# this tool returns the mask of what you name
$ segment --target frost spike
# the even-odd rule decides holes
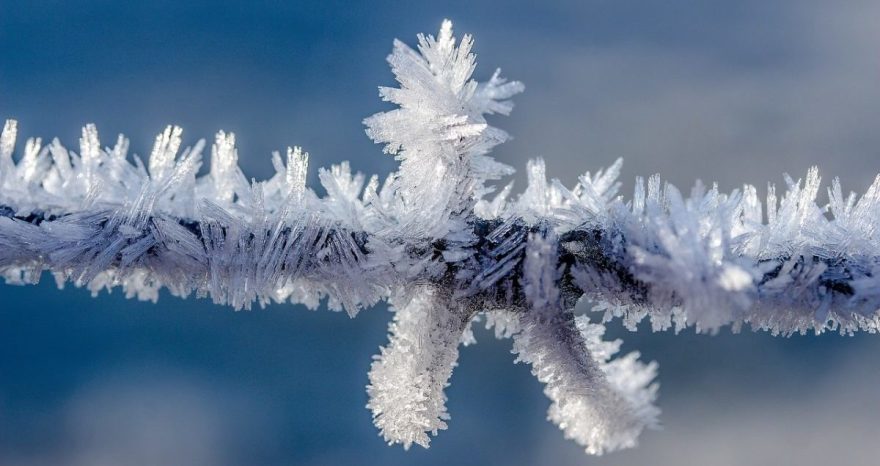
[[[182,128],[175,126],[168,126],[163,133],[156,136],[154,146],[149,159],[149,171],[152,178],[156,180],[162,179],[173,167],[176,155],[181,143]]]
[[[0,187],[4,187],[4,182],[6,178],[11,176],[14,166],[14,162],[12,158],[17,134],[17,121],[10,119],[5,122],[0,138]]]
[[[287,165],[286,180],[289,192],[301,197],[306,188],[306,179],[308,166],[309,154],[301,150],[303,149],[297,146],[287,150]]]

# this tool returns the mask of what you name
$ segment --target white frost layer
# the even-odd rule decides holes
[[[44,271],[94,291],[121,286],[126,295],[155,301],[162,286],[176,296],[205,296],[238,309],[271,302],[299,302],[315,308],[325,297],[330,307],[351,313],[387,299],[396,311],[389,344],[378,357],[370,373],[370,408],[382,435],[391,443],[428,445],[429,435],[447,427],[444,390],[457,359],[458,344],[473,341],[468,326],[483,311],[499,337],[512,337],[519,360],[530,363],[552,401],[550,419],[593,454],[631,446],[642,429],[656,423],[654,364],[641,364],[633,354],[610,360],[618,343],[601,341],[602,327],[576,319],[569,308],[582,292],[597,301],[608,319],[621,316],[631,327],[647,316],[656,330],[696,326],[701,332],[746,324],[780,334],[825,330],[877,332],[880,323],[880,177],[862,197],[844,194],[837,179],[830,185],[828,206],[817,204],[821,180],[814,168],[803,181],[786,178],[787,192],[778,196],[773,186],[763,204],[751,185],[728,194],[697,185],[687,197],[655,176],[638,182],[631,201],[618,195],[620,160],[607,170],[582,175],[573,189],[547,178],[543,160],[528,163],[528,188],[515,198],[509,184],[490,200],[491,183],[513,171],[489,156],[490,149],[507,139],[506,133],[487,124],[485,114],[511,112],[509,98],[524,89],[521,83],[504,81],[497,73],[485,84],[470,79],[475,63],[470,36],[457,43],[446,21],[437,37],[419,36],[418,51],[396,41],[389,62],[401,87],[380,89],[381,96],[399,107],[366,119],[367,133],[402,163],[384,182],[351,172],[346,162],[318,171],[327,196],[319,197],[305,185],[308,156],[297,147],[271,157],[276,174],[263,182],[249,182],[239,168],[234,135],[219,132],[210,148],[210,172],[199,177],[205,141],[182,150],[182,130],[171,126],[158,135],[147,162],[128,154],[128,141],[121,135],[111,147],[103,147],[94,126],[84,127],[78,153],[64,147],[57,139],[44,146],[39,138],[26,140],[21,157],[14,157],[18,125],[8,120],[0,136],[0,274],[10,283],[35,283]]]

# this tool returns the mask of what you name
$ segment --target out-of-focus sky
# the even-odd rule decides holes
[[[313,185],[317,168],[347,158],[357,170],[385,174],[395,164],[364,136],[361,119],[389,107],[378,99],[376,86],[394,84],[384,59],[395,37],[413,44],[417,32],[435,32],[444,16],[454,20],[457,32],[475,34],[479,78],[486,79],[496,67],[527,84],[512,116],[492,120],[516,138],[495,150],[497,158],[520,168],[529,157],[545,156],[550,174],[572,184],[577,175],[625,157],[624,190],[631,191],[633,176],[658,172],[684,189],[698,177],[730,190],[748,181],[762,188],[788,171],[797,178],[816,163],[827,178],[840,175],[845,188],[863,191],[880,170],[879,4],[868,1],[723,1],[417,2],[206,2],[0,1],[0,118],[18,118],[22,136],[58,137],[76,147],[81,125],[94,121],[107,142],[123,131],[142,155],[166,124],[180,124],[189,144],[223,129],[236,132],[245,173],[258,179],[270,174],[269,152],[298,143],[311,153]],[[384,342],[389,313],[380,305],[351,320],[341,314],[287,305],[240,313],[204,301],[161,297],[158,304],[126,300],[118,293],[91,298],[84,290],[58,290],[50,279],[31,287],[0,286],[0,465],[60,465],[179,464],[183,465],[366,464],[875,464],[880,451],[874,426],[880,410],[875,388],[880,380],[880,338],[871,335],[774,338],[766,334],[702,336],[626,332],[613,325],[610,332],[659,363],[664,430],[644,433],[639,449],[591,459],[544,419],[547,401],[526,366],[510,364],[509,343],[478,332],[479,345],[464,349],[448,392],[452,422],[427,451],[385,447],[371,424],[364,389],[371,357]]]

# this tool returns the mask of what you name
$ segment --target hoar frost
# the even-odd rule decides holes
[[[785,177],[787,192],[778,197],[772,185],[763,204],[751,185],[728,194],[698,184],[687,197],[657,176],[638,180],[630,201],[619,195],[620,160],[606,170],[582,175],[573,189],[547,178],[543,159],[527,164],[528,188],[515,198],[509,184],[498,192],[492,183],[514,172],[488,155],[508,134],[487,124],[486,114],[508,114],[522,83],[504,81],[497,70],[486,83],[471,79],[475,64],[470,35],[456,43],[449,20],[444,22],[437,37],[420,35],[416,51],[398,40],[388,60],[400,87],[380,89],[380,96],[398,108],[366,118],[367,134],[400,162],[399,170],[383,180],[352,173],[346,162],[318,171],[326,195],[321,198],[305,185],[309,156],[298,147],[271,156],[276,175],[264,182],[249,182],[239,168],[234,134],[219,132],[210,148],[210,172],[197,177],[207,145],[202,141],[182,150],[182,130],[171,126],[158,136],[146,163],[128,156],[128,141],[120,135],[112,146],[102,146],[94,125],[84,127],[78,153],[65,148],[57,139],[45,146],[39,138],[26,140],[21,157],[14,158],[17,122],[8,120],[0,137],[0,272],[8,283],[35,283],[44,271],[95,292],[120,286],[128,296],[155,301],[162,286],[174,295],[206,297],[238,309],[275,302],[298,302],[314,308],[325,298],[330,308],[355,313],[384,300],[396,314],[389,326],[389,342],[373,360],[367,389],[374,422],[387,443],[425,446],[450,420],[444,392],[457,361],[459,345],[474,343],[471,326],[481,319],[500,338],[511,338],[516,361],[529,364],[551,402],[548,418],[591,454],[634,446],[643,428],[657,426],[655,363],[642,363],[635,352],[615,358],[621,342],[603,340],[604,326],[573,312],[580,297],[590,299],[606,321],[620,316],[631,329],[646,316],[655,330],[693,326],[704,333],[745,324],[777,334],[876,331],[880,326],[880,177],[861,198],[845,194],[836,179],[828,191],[829,205],[819,207],[820,178],[815,168],[801,181]]]

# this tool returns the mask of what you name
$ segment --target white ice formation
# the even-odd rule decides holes
[[[240,309],[272,302],[298,302],[313,308],[325,297],[329,307],[350,313],[386,300],[395,311],[388,344],[374,360],[367,389],[374,421],[387,443],[429,445],[430,435],[448,427],[444,392],[456,363],[459,344],[473,342],[469,326],[482,315],[499,337],[512,337],[517,360],[530,364],[552,402],[548,416],[569,437],[594,454],[632,446],[643,429],[657,424],[655,364],[640,363],[636,353],[614,358],[621,342],[602,340],[604,327],[572,312],[580,297],[590,298],[607,319],[621,317],[631,327],[647,316],[655,330],[693,326],[708,333],[728,324],[737,330],[744,324],[782,335],[805,331],[876,332],[880,324],[880,177],[862,198],[845,194],[835,179],[826,208],[816,203],[821,181],[815,168],[801,182],[786,177],[787,192],[778,199],[772,186],[764,204],[750,185],[729,194],[697,185],[688,197],[656,176],[638,181],[631,201],[618,195],[620,162],[594,175],[587,172],[573,189],[546,179],[543,160],[528,163],[529,187],[514,199],[509,185],[489,199],[493,182],[513,172],[488,154],[508,136],[488,124],[484,115],[511,112],[510,97],[524,90],[521,83],[504,81],[497,72],[484,84],[471,79],[475,64],[469,35],[457,44],[447,20],[436,37],[420,35],[417,51],[398,41],[388,59],[400,87],[380,89],[381,96],[399,107],[366,119],[367,134],[400,161],[400,169],[383,182],[350,172],[347,162],[318,172],[327,196],[319,197],[305,185],[308,156],[297,147],[272,157],[276,173],[269,181],[250,183],[238,167],[234,135],[220,132],[210,150],[210,172],[198,177],[205,146],[203,140],[181,152],[181,128],[170,127],[158,136],[147,163],[128,155],[128,141],[120,136],[113,147],[102,147],[95,126],[84,127],[78,154],[53,141],[44,147],[40,139],[28,139],[21,157],[15,160],[16,122],[7,121],[0,139],[0,272],[8,283],[35,283],[45,272],[96,292],[121,285],[126,295],[156,301],[160,287],[181,298],[192,294]]]

